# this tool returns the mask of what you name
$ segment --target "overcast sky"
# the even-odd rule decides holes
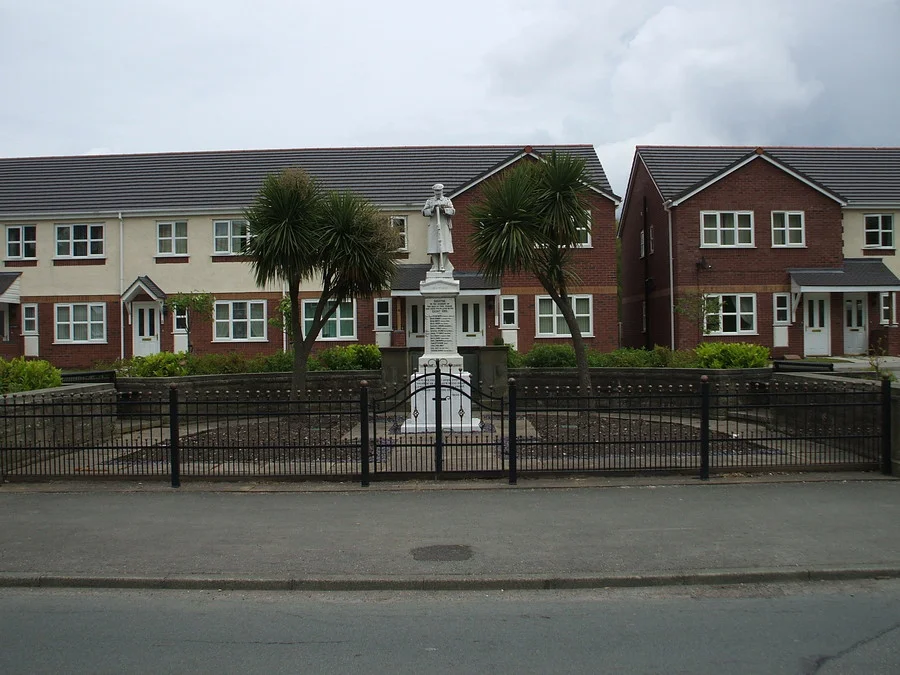
[[[418,0],[79,0],[0,0],[0,156],[376,145],[594,143],[616,192],[623,196],[635,144],[733,144],[900,145],[900,0],[460,0],[433,4]]]

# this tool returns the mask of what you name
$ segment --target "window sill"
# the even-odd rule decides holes
[[[357,336],[353,336],[351,337],[329,337],[331,338],[317,337],[315,342],[357,342]]]
[[[236,254],[214,254],[211,258],[213,263],[222,263],[245,262],[249,262],[252,260],[251,256]]]
[[[572,336],[569,334],[562,335],[540,334],[535,335],[535,339],[571,339]],[[584,333],[581,338],[593,338],[595,334],[591,333]]]
[[[18,267],[36,267],[39,261],[35,258],[29,258],[27,259],[13,259],[5,260],[4,263],[5,267],[15,268]]]
[[[86,258],[59,258],[53,260],[53,266],[101,266],[106,264],[106,257],[92,258],[88,257]]]
[[[257,338],[235,339],[216,338],[211,341],[214,343],[263,343],[268,342],[268,337],[264,338]]]
[[[108,344],[108,340],[82,341],[73,341],[55,341],[51,343],[54,345],[64,345],[85,346],[100,345],[104,345]]]
[[[702,244],[698,247],[701,249],[753,249],[757,248],[755,244],[724,245]]]
[[[757,332],[743,332],[741,333],[709,333],[704,337],[748,337],[757,336],[760,334]]]
[[[164,264],[185,263],[189,263],[190,259],[188,255],[159,255],[154,258],[156,264]]]
[[[871,248],[863,248],[861,253],[865,256],[893,256],[896,254],[896,250],[893,248],[877,248],[873,247]]]
[[[807,244],[772,244],[772,249],[803,249],[808,248]]]

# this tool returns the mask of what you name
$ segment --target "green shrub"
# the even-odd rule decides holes
[[[318,362],[325,370],[376,370],[381,368],[381,353],[377,346],[371,345],[354,344],[347,346],[335,346],[322,351],[317,356]]]
[[[132,377],[167,377],[182,376],[188,373],[186,353],[177,353],[162,352],[141,357],[133,357],[122,374]]]
[[[291,372],[293,369],[293,351],[280,351],[275,354],[263,357],[259,357],[253,361],[258,363],[256,368],[253,368],[253,372]]]
[[[649,368],[664,367],[665,361],[659,352],[642,349],[626,348],[621,348],[604,354],[594,351],[588,351],[588,362],[590,367],[629,368]]]
[[[187,357],[187,370],[185,374],[198,375],[233,374],[248,372],[250,359],[245,356],[236,352],[224,354],[205,354],[199,355],[192,353]]]
[[[0,358],[0,393],[11,393],[56,387],[62,385],[61,370],[52,366],[49,362],[42,360],[26,360],[21,356],[8,361]]]
[[[538,345],[522,357],[524,367],[535,368],[562,368],[575,367],[576,363],[574,350],[571,345]]]
[[[747,343],[733,343],[707,342],[699,345],[695,350],[698,361],[698,367],[715,369],[730,368],[754,368],[767,366],[770,356],[769,349],[759,345]]]
[[[524,368],[524,356],[510,345],[507,352],[507,367],[511,369],[514,368]]]

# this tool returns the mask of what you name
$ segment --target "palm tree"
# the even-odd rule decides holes
[[[367,297],[389,286],[396,268],[397,235],[387,219],[365,200],[349,192],[326,191],[302,169],[292,168],[267,177],[246,214],[250,236],[246,252],[251,257],[256,283],[261,287],[275,282],[286,285],[290,304],[289,329],[294,349],[291,398],[306,396],[307,362],[316,338],[342,302],[358,297]],[[301,282],[320,279],[322,288],[311,318],[301,317],[299,291]]]
[[[481,199],[472,205],[470,214],[476,228],[472,239],[475,261],[487,277],[497,280],[507,273],[526,273],[536,277],[558,308],[568,327],[575,353],[580,387],[583,392],[590,391],[591,383],[582,331],[572,306],[570,289],[580,281],[570,264],[581,235],[590,227],[586,197],[591,185],[583,159],[567,154],[554,153],[539,161],[522,161],[484,186]]]

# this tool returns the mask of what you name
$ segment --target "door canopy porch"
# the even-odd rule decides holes
[[[143,294],[149,297],[151,302],[156,302],[160,309],[160,323],[162,320],[162,312],[167,295],[160,287],[147,276],[139,276],[135,280],[122,294],[121,299],[126,308],[130,324],[132,317],[132,305],[135,300]]]

